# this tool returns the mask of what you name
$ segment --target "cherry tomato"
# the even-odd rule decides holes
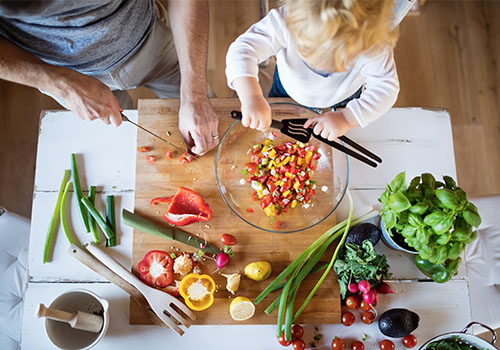
[[[371,311],[367,311],[363,313],[361,317],[362,322],[366,324],[371,324],[375,320],[375,316],[374,313],[370,312]]]
[[[137,148],[138,152],[148,152],[150,151],[150,147],[146,146],[142,146]]]
[[[292,344],[292,343],[291,339],[290,341],[286,341],[285,338],[284,332],[282,332],[280,337],[278,339],[279,344],[281,344],[283,346],[288,346]]]
[[[147,161],[150,162],[154,162],[156,159],[156,157],[151,155],[147,155],[149,156],[146,156]]]
[[[408,334],[410,335],[405,336],[402,340],[403,345],[407,348],[412,348],[416,346],[417,344],[417,338],[412,334]]]
[[[292,336],[293,337],[299,339],[300,339],[303,337],[304,333],[303,327],[297,324],[298,325],[293,325],[291,330]]]
[[[236,238],[233,235],[225,233],[226,234],[222,234],[220,238],[221,242],[225,245],[231,246],[236,244],[237,242]]]
[[[395,346],[393,342],[389,340],[385,339],[380,342],[380,350],[395,350]]]
[[[354,341],[351,346],[351,350],[364,350],[364,344],[360,341]]]
[[[355,296],[352,295],[346,298],[346,305],[348,308],[355,309],[359,306],[359,299]]]
[[[331,345],[333,350],[345,350],[346,346],[342,339],[336,337],[332,340],[332,344]]]
[[[172,158],[172,154],[170,150],[168,150],[167,152],[166,150],[165,156],[167,160],[171,160]]]
[[[257,167],[256,163],[251,162],[246,164],[245,163],[245,167],[250,175],[254,175],[256,171]]]
[[[301,339],[298,339],[294,340],[292,345],[294,350],[304,350],[305,348],[305,342]]]
[[[363,311],[367,311],[371,310],[371,306],[363,300],[361,300],[360,307],[361,310]]]
[[[355,315],[350,312],[345,312],[343,313],[342,314],[342,324],[346,326],[350,326],[354,323],[355,319]]]

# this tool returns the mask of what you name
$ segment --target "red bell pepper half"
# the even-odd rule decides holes
[[[212,217],[212,211],[207,204],[199,194],[185,187],[179,187],[178,191],[173,197],[167,210],[164,214],[164,219],[172,225],[181,226],[187,225],[199,221],[209,221]]]
[[[152,250],[146,254],[144,258],[138,264],[138,271],[139,271],[141,280],[152,287],[159,288],[164,288],[168,286],[172,283],[174,277],[173,268],[174,261],[167,252],[156,250]]]

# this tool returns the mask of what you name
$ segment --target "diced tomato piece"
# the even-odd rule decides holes
[[[171,160],[172,158],[172,154],[170,150],[166,151],[165,155],[166,159]]]
[[[320,158],[321,156],[318,152],[314,152],[312,156],[312,159],[316,160]]]
[[[254,191],[251,196],[251,198],[252,200],[257,201],[259,200],[257,192]]]
[[[245,167],[248,172],[250,175],[254,175],[257,169],[257,164],[253,162],[251,162],[246,164],[245,163]]]
[[[145,153],[143,152],[148,152],[150,151],[150,147],[148,146],[142,146],[137,148],[138,152]]]
[[[147,157],[146,155],[146,158],[148,162],[152,162],[156,161],[156,157],[152,155],[148,155]]]
[[[254,209],[252,208],[247,208],[246,211],[250,213],[254,213]]]
[[[263,209],[267,207],[271,203],[272,197],[271,195],[267,195],[263,197],[261,202],[261,206]]]

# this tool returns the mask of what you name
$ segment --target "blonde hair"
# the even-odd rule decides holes
[[[392,9],[394,5],[394,0],[285,0],[287,10],[286,25],[296,43],[299,54],[307,63],[315,68],[326,69],[332,71],[344,71],[347,66],[351,65],[357,56],[361,54],[372,54],[385,47],[393,48],[397,40],[398,32],[392,28]]]

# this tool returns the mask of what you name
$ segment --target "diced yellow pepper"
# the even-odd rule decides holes
[[[276,164],[274,160],[271,160],[268,165],[267,168],[270,169],[271,169],[276,166]]]
[[[280,187],[282,187],[285,183],[284,179],[283,181],[282,179],[279,184]]]
[[[276,154],[276,152],[274,148],[270,151],[269,156],[271,158],[275,158]]]
[[[291,173],[287,171],[286,173],[285,171],[285,176],[288,177],[292,177],[292,174]]]
[[[265,144],[261,151],[261,153],[267,152],[267,151],[271,148],[267,146]]]
[[[295,160],[296,156],[294,155],[292,156],[291,157],[290,162],[293,162]]]
[[[298,166],[302,165],[303,159],[304,158],[299,157],[297,160],[297,165],[300,165]]]
[[[309,164],[310,159],[311,160],[313,153],[314,152],[308,151],[307,152],[305,158],[305,165]]]
[[[297,200],[293,200],[291,204],[291,208],[295,208],[296,207],[298,203]]]
[[[272,142],[272,140],[268,139],[266,139],[264,143],[265,146],[267,146],[271,144]]]
[[[274,216],[276,210],[275,209],[275,205],[273,204],[271,204],[265,208],[264,209],[265,214],[268,216]]]
[[[296,181],[293,186],[293,188],[297,191],[298,191],[300,186],[300,182],[298,181]]]
[[[288,190],[284,192],[283,195],[284,197],[288,197],[289,193],[290,195],[290,190]]]

